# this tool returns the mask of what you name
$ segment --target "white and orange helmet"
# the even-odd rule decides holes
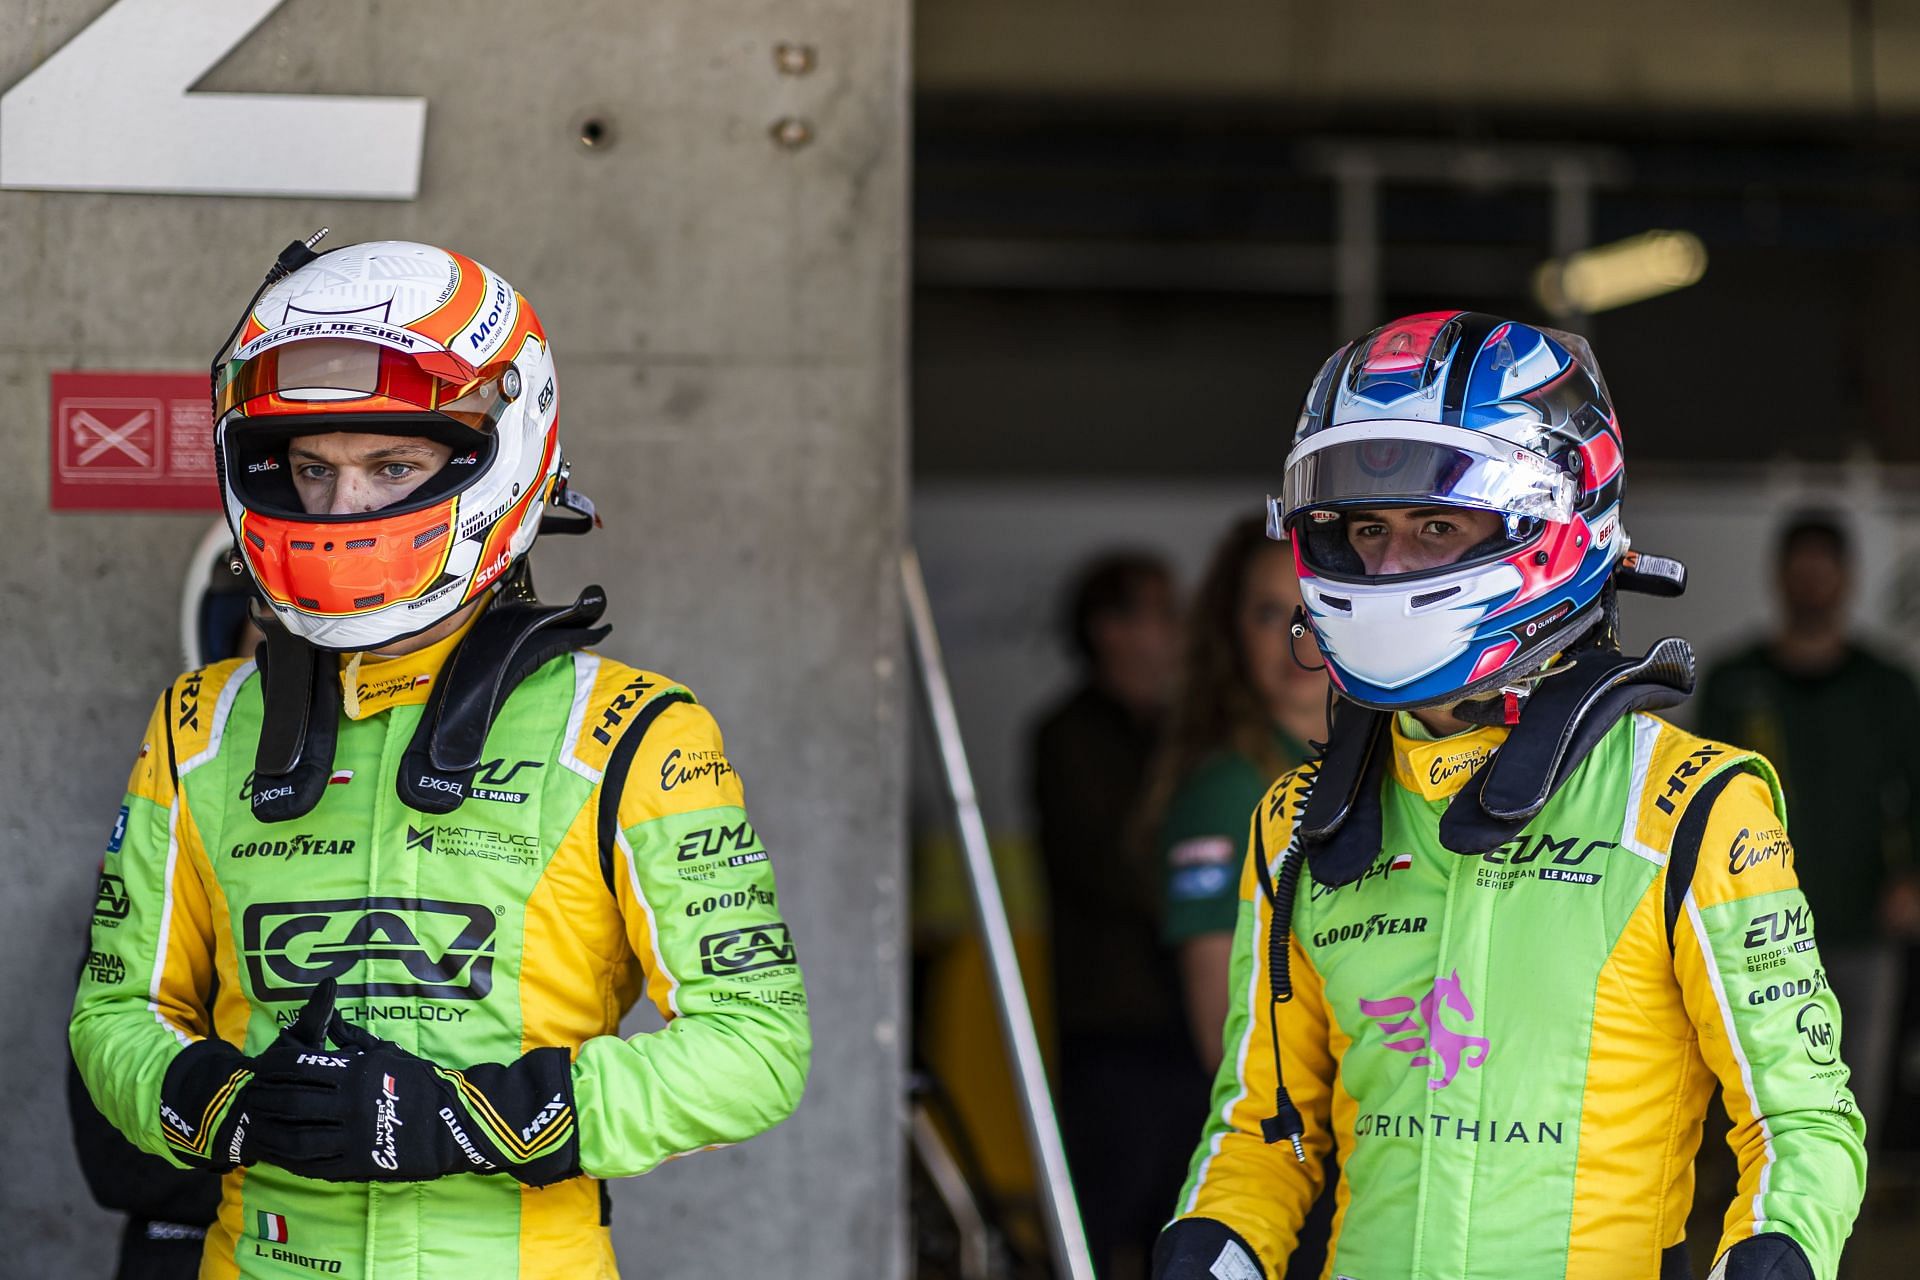
[[[260,291],[214,371],[215,451],[227,520],[243,562],[268,606],[286,628],[324,650],[369,649],[430,628],[482,594],[531,548],[562,469],[558,440],[555,368],[541,323],[526,300],[494,271],[460,254],[413,242],[376,240],[312,256]],[[333,515],[305,513],[293,487],[286,449],[294,437],[334,431],[424,436],[452,446],[450,463],[401,501],[375,512]]]

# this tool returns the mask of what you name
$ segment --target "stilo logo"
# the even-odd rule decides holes
[[[365,898],[252,903],[242,915],[241,950],[255,999],[270,1002],[307,1000],[315,984],[331,976],[339,983],[338,997],[394,996],[447,1000],[478,1000],[490,993],[495,955],[496,915],[491,908],[477,904],[428,899],[373,897]]]
[[[483,586],[489,583],[507,568],[511,555],[510,551],[503,550],[494,560],[477,574],[474,580],[476,586]]]
[[[264,460],[249,464],[246,469],[248,473],[256,474],[276,471],[280,470],[280,463],[275,459],[270,457]]]
[[[459,466],[475,466],[479,460],[477,450],[462,457],[456,457],[449,459],[450,465]]]
[[[1378,1000],[1359,999],[1359,1006],[1363,1014],[1379,1022],[1384,1035],[1401,1037],[1384,1041],[1384,1047],[1412,1055],[1410,1066],[1429,1066],[1437,1060],[1443,1069],[1440,1078],[1427,1080],[1429,1090],[1441,1090],[1449,1085],[1463,1066],[1470,1069],[1483,1066],[1490,1052],[1490,1040],[1457,1032],[1444,1025],[1443,1010],[1450,1008],[1464,1021],[1472,1022],[1476,1015],[1455,970],[1449,977],[1436,980],[1429,991],[1416,1002],[1410,995]]]

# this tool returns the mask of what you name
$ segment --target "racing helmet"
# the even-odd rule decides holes
[[[1269,498],[1269,534],[1292,539],[1307,617],[1338,689],[1357,704],[1391,710],[1450,705],[1520,680],[1604,619],[1606,586],[1629,545],[1619,517],[1625,473],[1622,438],[1598,364],[1582,337],[1477,313],[1444,311],[1412,315],[1390,322],[1334,353],[1312,382],[1298,420],[1279,498]],[[1473,508],[1501,516],[1498,531],[1453,563],[1413,572],[1369,575],[1348,539],[1349,512],[1361,508],[1434,505]]]
[[[369,241],[314,255],[310,242],[289,247],[222,350],[213,370],[215,453],[224,509],[241,562],[279,623],[322,650],[364,650],[424,631],[453,614],[496,584],[528,552],[540,528],[544,508],[564,476],[558,442],[555,368],[543,328],[532,307],[499,274],[463,255],[413,241]],[[428,437],[452,448],[449,463],[400,501],[370,513],[306,513],[294,489],[287,447],[296,438],[330,431]]]

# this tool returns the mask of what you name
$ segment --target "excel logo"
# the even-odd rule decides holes
[[[387,897],[252,904],[243,915],[241,949],[255,999],[266,1001],[304,1000],[322,979],[336,979],[339,998],[393,996],[448,1000],[479,1000],[490,992],[495,950],[496,913],[487,906],[449,901]]]
[[[701,938],[700,947],[703,972],[709,976],[728,977],[765,969],[796,964],[796,953],[787,926],[778,921],[707,935]]]

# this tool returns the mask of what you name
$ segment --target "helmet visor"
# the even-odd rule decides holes
[[[215,422],[234,412],[246,417],[295,418],[304,415],[432,412],[470,430],[490,436],[508,404],[519,393],[518,374],[507,360],[478,368],[449,353],[407,354],[369,342],[323,337],[273,347],[245,361],[229,361],[215,383]]]
[[[1425,422],[1375,421],[1341,426],[1313,434],[1296,446],[1288,462],[1281,501],[1287,524],[1304,510],[1348,508],[1360,502],[1465,506],[1514,516],[1564,522],[1572,518],[1577,491],[1572,477],[1543,456],[1483,432]]]

